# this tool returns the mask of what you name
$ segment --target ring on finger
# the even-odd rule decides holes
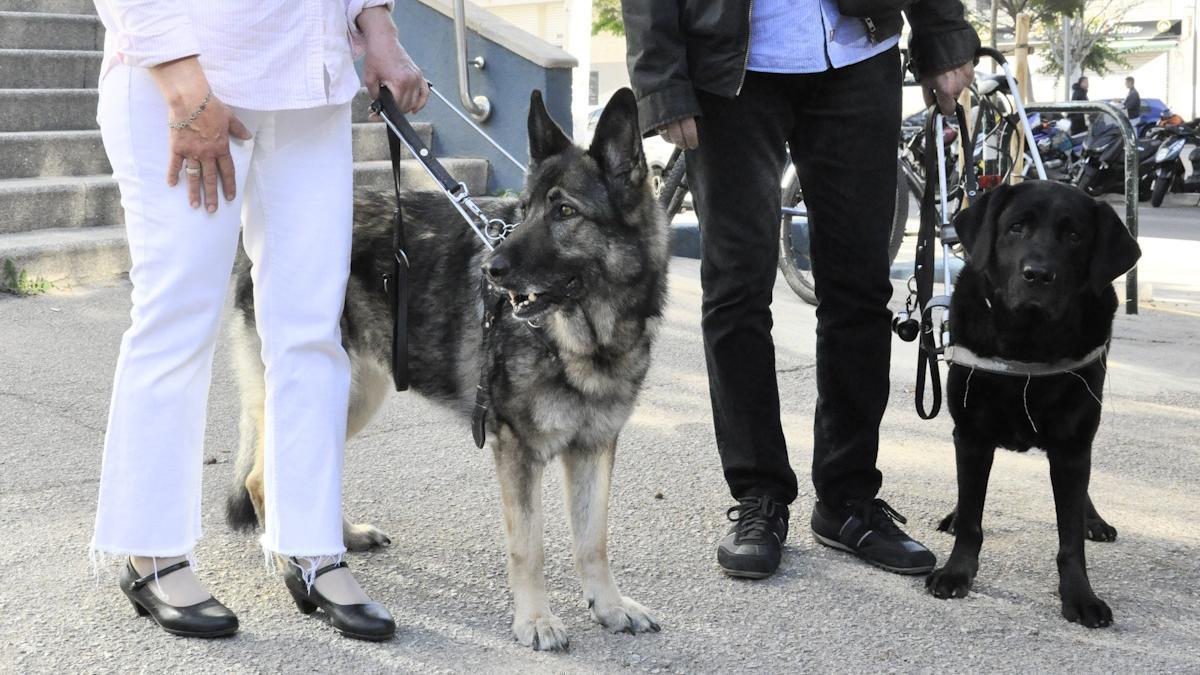
[[[201,166],[199,162],[195,160],[189,160],[186,165],[185,170],[188,176],[197,176],[201,174]]]

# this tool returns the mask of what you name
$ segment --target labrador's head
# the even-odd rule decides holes
[[[1082,293],[1100,293],[1134,265],[1140,256],[1139,246],[1110,205],[1093,199],[1075,187],[1047,181],[1029,181],[1015,186],[1001,186],[985,194],[955,218],[955,226],[966,250],[970,266],[983,275],[993,290],[993,297],[1013,312],[1042,314],[1051,319],[1061,317]]]

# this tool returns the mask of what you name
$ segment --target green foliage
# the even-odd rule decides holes
[[[620,0],[593,0],[593,11],[592,34],[596,35],[605,32],[622,37],[625,33],[621,11]]]
[[[0,275],[0,292],[5,292],[17,295],[25,295],[42,294],[54,287],[52,283],[39,277],[35,279],[30,278],[25,269],[18,270],[11,260],[5,259],[3,269]]]
[[[1064,75],[1070,81],[1084,73],[1104,75],[1115,69],[1129,66],[1122,52],[1115,44],[1117,26],[1123,19],[1128,8],[1122,0],[1109,0],[1105,2],[1091,2],[1075,17],[1056,16],[1045,28],[1043,33],[1049,44],[1047,49],[1042,52],[1045,62],[1041,72],[1063,78],[1063,25],[1066,21],[1071,38],[1070,71]]]

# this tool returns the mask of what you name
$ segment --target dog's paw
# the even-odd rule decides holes
[[[1074,597],[1070,597],[1063,600],[1062,609],[1063,616],[1070,622],[1077,623],[1089,628],[1108,627],[1113,623],[1113,615],[1111,610],[1105,602],[1093,594],[1089,593]]]
[[[552,614],[547,613],[523,618],[515,618],[512,627],[515,639],[522,644],[535,650],[542,651],[566,651],[569,646],[569,639],[565,625],[560,619]]]
[[[358,523],[354,524],[348,524],[343,528],[344,544],[349,551],[364,551],[381,546],[388,546],[392,543],[389,536],[372,525],[365,523]]]
[[[1117,530],[1100,517],[1086,519],[1085,523],[1087,539],[1099,542],[1113,542],[1117,537]]]
[[[973,576],[964,571],[951,568],[947,566],[934,571],[926,579],[926,588],[931,595],[941,599],[956,598],[965,598],[968,594],[973,580]]]
[[[937,528],[938,531],[946,532],[952,535],[956,534],[957,516],[957,510],[953,510],[938,523]]]
[[[618,602],[603,603],[595,601],[589,601],[589,605],[593,619],[610,631],[616,633],[622,632],[632,634],[647,632],[657,632],[661,629],[658,621],[647,609],[628,597],[620,596]]]

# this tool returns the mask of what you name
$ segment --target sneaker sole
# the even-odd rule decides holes
[[[719,565],[719,566],[724,573],[729,576],[738,578],[755,579],[763,579],[772,576],[775,572],[759,572],[739,570],[729,568]]]
[[[882,569],[893,573],[905,575],[912,575],[925,574],[933,571],[936,565],[925,566],[906,568],[897,567],[889,565],[870,559],[859,552],[845,545],[838,541],[827,538],[813,531],[813,536],[815,541],[826,546],[842,551],[853,554],[860,559]]]

